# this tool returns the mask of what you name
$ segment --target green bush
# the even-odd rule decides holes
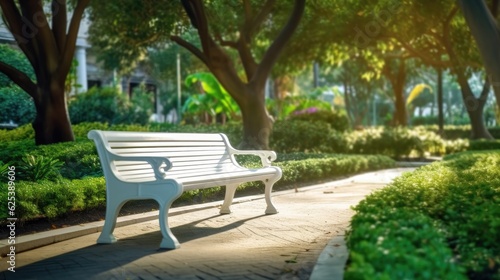
[[[472,150],[470,151],[477,150],[491,150],[500,149],[500,140],[471,140],[469,145],[468,150]]]
[[[67,214],[72,211],[88,209],[105,204],[105,185],[104,178],[87,178],[83,180],[61,180],[57,182],[47,181],[32,182],[22,181],[16,181],[16,217],[22,222],[41,217],[54,218]],[[2,192],[0,196],[6,209],[7,205],[7,185],[3,184],[0,188]],[[0,219],[4,220],[7,215],[5,211],[0,214]]]
[[[293,114],[288,117],[288,120],[297,120],[311,122],[324,122],[329,124],[332,129],[342,132],[349,130],[349,121],[345,113],[338,111],[334,111],[320,110],[318,111],[308,112],[300,114]]]
[[[418,134],[405,128],[380,128],[370,128],[359,131],[355,131],[347,136],[350,147],[350,152],[357,154],[380,154],[389,156],[395,158],[400,158],[404,156],[408,156],[414,153],[420,157],[424,155],[424,148]]]
[[[0,129],[0,142],[15,141],[30,139],[32,141],[34,141],[34,131],[31,125],[32,124],[27,124],[12,130],[4,130]]]
[[[7,87],[0,87],[0,110],[3,114],[0,114],[0,123],[8,123],[11,121],[18,125],[22,125],[27,124],[33,122],[36,116],[36,111],[34,106],[33,99],[25,92],[17,86],[11,86]]]
[[[433,227],[433,221],[425,215],[405,209],[398,209],[385,207],[378,211],[375,216],[372,212],[364,212],[358,215],[351,225],[354,230],[349,236],[348,245],[351,250],[350,257],[350,263],[345,272],[344,279],[351,279],[466,279],[461,270],[454,261],[453,255],[438,227]]]
[[[432,230],[440,234],[433,239],[445,240],[449,251],[454,254],[450,257],[443,256],[432,258],[421,256],[416,250],[412,256],[419,256],[418,261],[400,260],[401,266],[407,267],[409,271],[432,271],[430,276],[420,278],[431,279],[442,278],[443,273],[450,273],[450,279],[459,279],[457,272],[465,271],[469,278],[486,279],[500,279],[500,245],[498,241],[500,234],[500,160],[500,151],[490,152],[467,152],[446,156],[443,162],[437,162],[401,176],[385,188],[367,197],[354,208],[356,212],[351,222],[352,229],[347,238],[350,250],[351,262],[347,270],[354,275],[358,275],[373,268],[375,275],[383,277],[390,257],[369,253],[373,258],[358,258],[368,254],[366,250],[376,250],[376,241],[380,234],[405,227],[409,227],[408,220],[421,219],[423,223],[411,229],[418,239],[430,241],[428,237]],[[407,241],[405,237],[383,247],[390,252],[400,253],[399,243]],[[422,243],[420,248],[427,253],[441,251],[441,245]],[[438,267],[417,265],[428,261],[435,263]],[[383,219],[391,221],[391,224],[375,222]],[[405,217],[402,213],[410,213],[411,217]],[[367,242],[370,245],[361,245]],[[455,264],[460,267],[454,268]]]
[[[470,125],[444,125],[444,133],[443,138],[448,140],[465,139],[469,139],[471,135],[471,129]],[[500,127],[489,127],[488,130],[492,136],[496,139],[500,139]],[[423,129],[437,133],[439,130],[437,125],[425,125]]]
[[[23,72],[29,76],[34,81],[35,75],[33,69],[30,63],[24,54],[19,50],[14,48],[8,44],[0,44],[0,61],[13,67]],[[8,87],[14,85],[10,78],[9,78],[4,74],[0,72],[0,88]]]
[[[144,104],[143,99],[143,93],[135,92],[134,101],[141,100],[139,103],[132,103],[125,95],[114,88],[93,88],[85,93],[79,94],[69,103],[69,110],[70,118],[73,124],[85,122],[98,122],[110,124],[129,124],[136,123],[144,125],[148,123],[150,110],[141,108]]]
[[[325,153],[339,152],[337,153],[348,153],[347,144],[342,136],[339,132],[333,130],[329,124],[325,122],[310,122],[299,120],[293,121],[278,121],[274,124],[274,128],[270,138],[270,144],[271,148],[279,153],[307,152],[318,153],[320,152]]]
[[[302,183],[319,180],[336,178],[362,172],[394,167],[395,163],[392,159],[384,156],[375,156],[345,155],[325,154],[321,155],[305,156],[306,154],[281,155],[282,159],[278,160],[275,165],[280,167],[283,172],[283,177],[276,184],[277,187],[294,185],[298,183]],[[303,158],[298,160],[286,160],[291,158]]]

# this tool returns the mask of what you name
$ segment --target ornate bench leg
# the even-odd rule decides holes
[[[114,229],[116,225],[117,218],[120,210],[126,201],[113,200],[109,201],[109,197],[108,199],[106,207],[105,222],[100,235],[98,239],[97,238],[97,243],[102,244],[108,244],[113,243],[117,241],[113,234]]]
[[[171,201],[170,203],[166,203],[160,204],[159,217],[160,228],[162,235],[162,240],[160,244],[160,248],[167,249],[176,249],[180,247],[180,244],[176,237],[173,234],[170,229],[168,225],[168,211],[170,207]]]
[[[167,249],[176,249],[180,247],[180,244],[176,237],[172,233],[168,224],[168,212],[173,201],[179,197],[182,193],[182,187],[180,184],[171,182],[171,183],[162,184],[161,188],[164,189],[157,195],[155,197],[160,206],[159,213],[159,220],[160,228],[162,235],[162,240],[160,244],[160,248]]]
[[[279,212],[278,211],[273,204],[271,200],[271,195],[273,186],[276,181],[280,179],[278,178],[276,179],[269,179],[268,181],[264,182],[265,184],[265,198],[267,206],[266,211],[265,209],[265,214],[276,214]]]
[[[220,212],[220,214],[230,214],[231,212],[230,207],[232,203],[235,193],[236,190],[238,186],[238,184],[233,184],[231,185],[226,185],[226,187],[225,198],[222,206]]]

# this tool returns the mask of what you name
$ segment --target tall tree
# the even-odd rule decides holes
[[[371,8],[365,8],[356,14],[355,18],[363,17],[360,31],[356,35],[359,41],[366,45],[373,44],[373,42],[390,40],[394,41],[412,57],[418,58],[425,64],[435,68],[450,69],[460,83],[462,98],[471,122],[472,132],[471,138],[493,138],[484,125],[483,110],[489,91],[485,90],[477,97],[468,84],[468,79],[472,72],[480,70],[482,66],[478,63],[479,55],[476,47],[470,44],[471,37],[467,30],[464,19],[457,15],[458,8],[455,1],[451,0],[435,1],[413,1],[405,2],[390,0],[380,1],[364,0],[365,6]]]
[[[180,37],[172,35],[172,40],[189,50],[204,63],[238,104],[242,113],[243,123],[243,141],[240,145],[241,148],[267,149],[273,122],[265,106],[265,85],[273,66],[298,25],[305,8],[305,0],[296,0],[288,20],[276,37],[265,51],[259,61],[252,52],[252,45],[258,31],[265,24],[277,24],[273,22],[266,23],[274,7],[274,0],[269,0],[257,8],[248,0],[243,1],[243,20],[238,22],[236,33],[231,34],[225,38],[217,29],[210,30],[205,4],[200,0],[183,0],[182,3],[193,27],[197,29],[201,43],[201,49],[194,46]],[[240,77],[232,58],[228,51],[224,50],[224,47],[230,47],[237,52],[244,71],[244,78]]]
[[[190,51],[204,63],[241,107],[244,129],[243,141],[239,147],[254,148],[267,148],[269,136],[272,129],[272,122],[266,109],[264,92],[266,79],[280,54],[296,29],[305,8],[305,0],[297,0],[293,2],[269,0],[265,1],[248,0],[236,1],[205,1],[197,0],[179,1],[183,4],[178,6],[178,2],[167,0],[148,1],[130,0],[116,0],[120,3],[110,3],[116,1],[107,1],[93,2],[91,10],[92,25],[90,29],[91,41],[98,40],[102,46],[110,45],[104,49],[110,54],[107,58],[115,65],[137,60],[138,56],[147,51],[148,47],[165,43],[169,38]],[[189,28],[195,28],[198,34],[200,47],[180,37]],[[141,32],[142,28],[136,28],[136,20],[142,25],[151,25],[158,32]],[[131,15],[123,6],[137,6],[140,16]],[[179,7],[185,12],[180,17]],[[187,26],[184,21],[191,22],[191,27]],[[135,54],[126,50],[133,48]]]
[[[496,18],[498,16],[499,8],[499,0],[493,0],[489,10],[484,0],[472,1],[462,0],[458,0],[459,6],[460,6],[465,19],[476,42],[489,78],[495,94],[498,107],[500,108],[500,30]]]
[[[16,43],[26,56],[35,72],[36,81],[32,81],[27,74],[0,60],[0,71],[18,85],[33,98],[37,114],[33,124],[36,144],[47,144],[75,140],[68,115],[65,91],[65,81],[71,66],[76,45],[76,41],[83,13],[90,0],[78,0],[72,12],[72,17],[68,28],[68,16],[67,0],[52,0],[50,7],[50,17],[44,10],[44,1],[40,0],[25,1],[1,0],[0,5],[5,23],[15,39]],[[48,24],[51,16],[52,23]]]

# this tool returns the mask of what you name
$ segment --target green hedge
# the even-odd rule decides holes
[[[346,279],[464,279],[468,277],[474,279],[500,279],[500,201],[500,150],[485,152],[468,152],[447,156],[443,162],[437,162],[400,177],[387,187],[367,197],[354,208],[356,212],[351,222],[351,230],[348,234],[347,241],[350,252],[350,263],[346,270]]]
[[[474,151],[485,150],[491,150],[500,149],[500,140],[471,140],[469,145],[468,150]]]
[[[67,214],[71,211],[82,210],[105,205],[105,182],[103,177],[88,177],[74,180],[61,179],[54,182],[45,180],[40,182],[16,181],[16,216],[24,222],[42,216],[52,218]],[[382,156],[349,156],[327,155],[297,154],[285,155],[275,164],[283,169],[283,178],[275,184],[275,189],[284,189],[294,186],[298,183],[303,183],[313,180],[329,179],[366,171],[392,167],[396,164],[392,159]],[[207,190],[198,190],[184,193],[180,200],[185,201],[197,200],[201,196],[213,196],[221,193],[219,188]],[[3,207],[7,210],[7,184],[2,184],[0,188],[0,198]],[[243,165],[257,165],[255,158],[246,157],[243,161]],[[0,212],[0,220],[6,220],[6,211]],[[246,184],[242,187],[262,187],[255,183],[253,184]]]
[[[103,177],[89,178],[78,180],[70,180],[64,179],[57,182],[47,181],[34,182],[20,181],[15,181],[16,203],[16,217],[22,222],[41,217],[54,218],[61,216],[73,211],[95,208],[99,206],[105,205],[105,182]],[[7,195],[6,184],[2,184],[0,197],[2,200],[2,208],[7,209],[6,200],[7,202]],[[0,219],[5,220],[7,214],[4,210],[0,215]]]
[[[322,153],[365,154],[376,154],[389,156],[393,158],[412,157],[419,157],[431,155],[441,155],[464,151],[469,148],[469,139],[444,140],[435,133],[422,126],[411,129],[407,128],[392,128],[384,127],[368,128],[357,131],[340,132],[324,121],[285,120],[275,122],[273,132],[270,138],[270,148],[279,153],[292,153],[299,152]],[[88,141],[87,134],[91,129],[130,131],[177,132],[225,133],[228,137],[233,146],[237,147],[241,141],[242,129],[241,123],[230,123],[223,125],[178,125],[156,123],[145,125],[124,124],[110,125],[103,123],[82,123],[72,126],[76,138],[83,141]],[[0,130],[0,143],[10,141],[21,141],[22,146],[28,145],[31,149],[37,149],[25,141],[30,138],[33,143],[34,132],[29,124],[13,130]],[[12,156],[22,154],[23,148],[13,152]],[[486,144],[478,144],[469,149],[474,149],[479,145],[484,149]],[[0,148],[4,149],[7,144],[0,144]],[[15,149],[13,146],[7,150]],[[6,151],[7,157],[10,152]]]
[[[464,139],[469,139],[471,135],[471,129],[470,125],[444,125],[444,138],[449,140]],[[492,136],[496,139],[500,139],[500,127],[489,127],[488,130]],[[438,133],[439,129],[437,125],[426,125],[421,127],[431,132]]]

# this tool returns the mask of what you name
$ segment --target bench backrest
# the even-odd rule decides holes
[[[224,134],[178,133],[134,132],[102,131],[94,130],[89,133],[89,138],[94,139],[99,153],[105,174],[111,172],[120,179],[128,181],[145,181],[154,180],[154,173],[151,167],[147,162],[117,161],[112,161],[108,156],[107,149],[121,156],[161,156],[168,157],[172,163],[172,168],[166,173],[170,176],[177,177],[181,177],[185,174],[208,173],[218,170],[223,170],[230,166],[234,166],[233,158],[229,152],[230,143]]]

